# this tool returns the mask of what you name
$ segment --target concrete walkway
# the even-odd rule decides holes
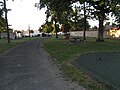
[[[34,41],[27,42],[12,49],[0,55],[0,90],[85,90],[84,88],[78,85],[77,84],[70,81],[66,81],[62,76],[60,73],[59,69],[57,68],[55,64],[52,63],[50,59],[49,59],[47,54],[42,48],[42,44],[41,39],[36,39],[38,40],[32,40]]]

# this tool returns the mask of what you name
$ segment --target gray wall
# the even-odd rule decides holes
[[[86,37],[98,37],[98,31],[86,31]],[[70,32],[70,35],[73,36],[78,36],[82,37],[83,35],[83,31],[74,31]],[[107,31],[105,31],[104,34],[104,38],[108,38],[110,36],[107,35]]]
[[[7,38],[7,33],[3,33],[2,31],[1,36],[1,38]],[[13,39],[15,38],[15,35],[12,33],[10,33],[10,38]]]

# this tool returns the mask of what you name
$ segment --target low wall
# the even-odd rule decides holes
[[[86,31],[86,37],[98,37],[98,31]],[[71,33],[70,31],[70,36],[78,36],[82,37],[83,35],[83,31],[72,31]],[[105,31],[104,34],[104,38],[108,38],[110,36],[107,35],[107,31]]]
[[[2,31],[1,36],[1,38],[7,38],[7,33],[3,33]],[[10,33],[10,38],[13,39],[15,38],[15,35],[12,33]]]

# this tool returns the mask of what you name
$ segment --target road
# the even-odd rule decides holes
[[[37,40],[30,41],[13,48],[1,54],[0,55],[0,90],[85,90],[84,88],[80,86],[76,83],[69,80],[66,80],[61,73],[61,72],[53,62],[52,64],[52,60],[49,57],[45,50],[41,47],[43,47],[42,40],[40,39],[35,39]]]

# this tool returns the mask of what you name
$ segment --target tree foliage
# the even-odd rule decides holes
[[[0,40],[1,38],[1,31],[2,33],[5,29],[6,25],[5,19],[3,17],[3,13],[4,9],[3,6],[3,2],[0,2],[1,6],[0,4]]]
[[[112,12],[114,13],[117,9],[116,6],[118,4],[117,1],[113,0],[85,0],[86,2],[90,4],[93,8],[92,12],[91,10],[91,15],[94,15],[94,17],[97,17],[95,18],[99,20],[99,24],[98,37],[97,41],[104,41],[104,40],[103,36],[104,32],[103,24],[105,19],[108,19],[106,18],[109,13]]]
[[[49,33],[53,31],[53,27],[51,22],[46,22],[43,29],[43,32]]]
[[[57,34],[58,30],[57,32],[57,23],[61,22],[60,21],[61,14],[65,11],[69,10],[71,7],[71,3],[74,1],[72,0],[40,0],[40,9],[46,7],[47,7],[47,12],[46,10],[47,18],[52,15],[50,14],[52,13],[53,14],[53,18],[52,19],[55,23],[56,35],[56,39],[58,37]]]
[[[85,10],[87,17],[85,17],[84,19],[85,25],[86,23],[85,18],[89,18],[88,17],[94,19],[92,18],[97,18],[95,19],[99,20],[99,25],[98,36],[97,41],[104,41],[103,34],[104,34],[104,30],[103,25],[105,20],[109,18],[107,16],[110,14],[108,13],[113,13],[115,15],[118,22],[120,21],[120,4],[119,0],[40,0],[40,8],[47,7],[47,17],[49,17],[51,13],[50,14],[51,10],[53,15],[52,21],[53,20],[57,23],[65,24],[64,25],[64,27],[68,25],[73,25],[76,29],[79,27],[81,27],[80,24],[77,24],[81,21],[79,20],[80,15],[80,13],[78,17],[78,13],[77,8],[74,13],[73,15],[72,5],[75,2],[80,2],[80,4],[84,4],[85,6],[85,2],[87,6],[86,6],[83,8],[82,9],[86,8],[85,9]],[[74,25],[73,23],[74,21]],[[72,24],[71,23],[72,21]]]

